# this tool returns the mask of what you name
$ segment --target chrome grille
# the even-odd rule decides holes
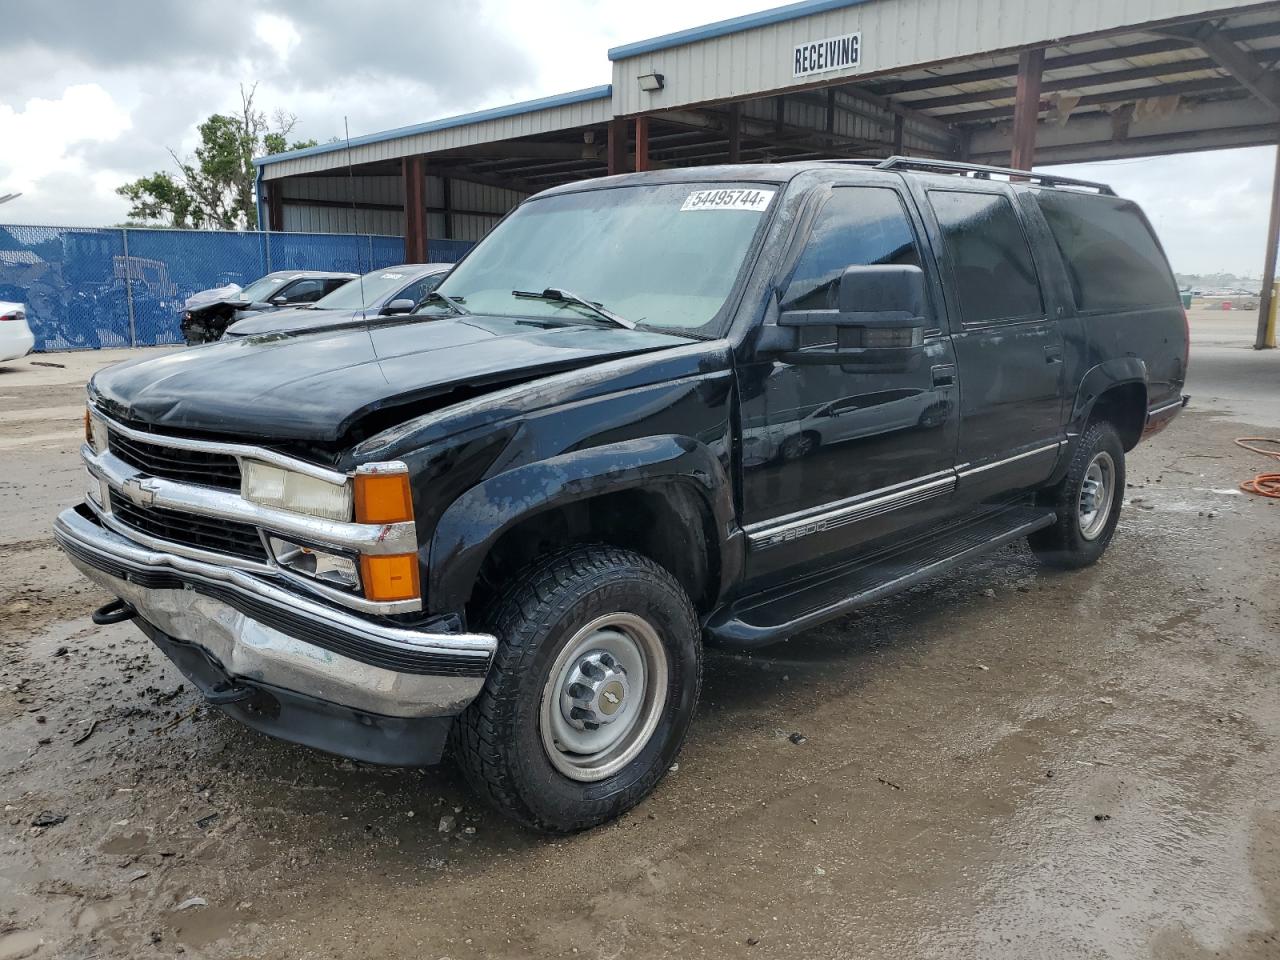
[[[111,499],[111,514],[120,522],[152,537],[257,562],[267,562],[266,550],[256,528],[246,524],[206,517],[155,507],[140,507],[123,495],[113,491]]]
[[[119,459],[148,475],[177,482],[202,485],[239,491],[241,483],[240,463],[231,455],[165,446],[124,436],[114,430],[109,430],[108,448]]]

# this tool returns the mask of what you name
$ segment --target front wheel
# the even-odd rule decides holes
[[[1110,543],[1118,522],[1125,485],[1125,462],[1123,445],[1114,427],[1107,421],[1098,421],[1090,424],[1078,441],[1065,477],[1057,486],[1041,493],[1041,503],[1054,509],[1057,515],[1055,524],[1029,536],[1030,547],[1046,565],[1069,569],[1084,567],[1097,561]]]
[[[569,834],[620,816],[650,793],[678,755],[693,716],[701,679],[701,648],[696,614],[685,592],[667,571],[636,553],[606,546],[589,546],[554,555],[531,567],[495,604],[487,621],[501,643],[481,694],[458,719],[453,734],[454,753],[471,787],[500,811],[539,831]]]

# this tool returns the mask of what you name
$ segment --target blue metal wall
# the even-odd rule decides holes
[[[404,242],[401,237],[289,233],[251,233],[140,229],[73,228],[0,224],[0,301],[25,302],[38,351],[182,343],[179,325],[185,299],[197,291],[234,282],[243,286],[272,270],[305,269],[365,272],[403,262]],[[430,258],[436,262],[456,262],[473,244],[468,242],[430,239]]]

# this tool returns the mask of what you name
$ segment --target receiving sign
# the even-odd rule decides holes
[[[794,49],[793,68],[793,76],[797,78],[834,71],[860,67],[861,32],[796,45]]]

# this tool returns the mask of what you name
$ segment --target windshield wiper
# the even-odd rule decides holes
[[[445,304],[459,315],[467,315],[471,312],[465,308],[458,299],[453,298],[436,291],[431,291],[416,305],[420,307],[429,301],[434,300],[439,300]]]
[[[608,310],[598,303],[592,302],[572,292],[558,288],[548,288],[540,292],[512,290],[513,297],[528,299],[536,299],[556,303],[562,303],[580,306],[590,311],[599,317],[615,325],[628,329],[636,329],[635,323]]]

